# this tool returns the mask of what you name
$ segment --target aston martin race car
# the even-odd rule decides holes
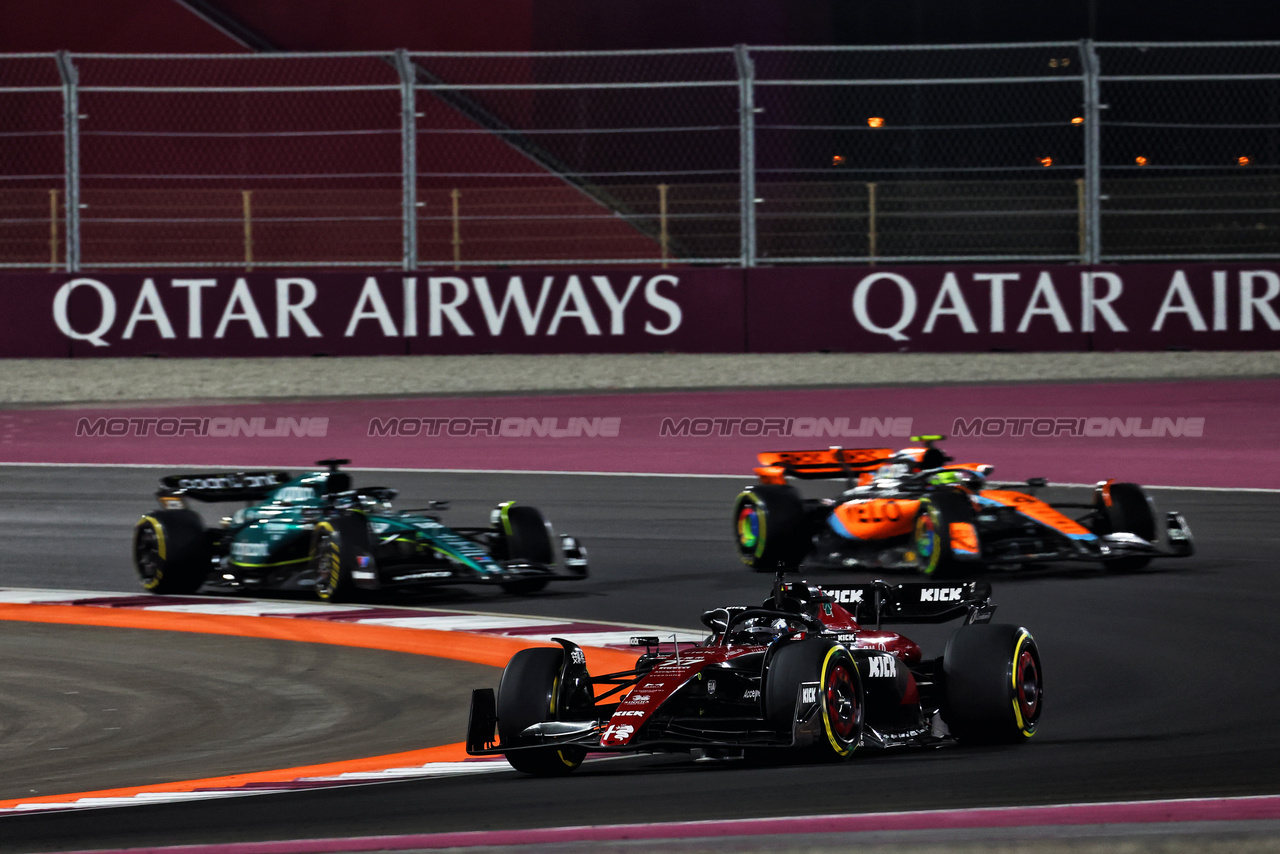
[[[1047,503],[1034,494],[1047,483],[1042,477],[1015,484],[990,483],[991,464],[956,463],[937,446],[943,435],[911,436],[920,446],[900,450],[835,448],[759,454],[758,482],[737,496],[733,523],[738,553],[745,564],[762,572],[801,564],[914,569],[929,575],[957,575],[991,566],[1013,568],[1029,564],[1062,561],[1097,561],[1111,569],[1129,571],[1143,567],[1155,556],[1187,557],[1195,551],[1191,530],[1181,515],[1170,510],[1163,516],[1165,546],[1158,541],[1158,516],[1152,500],[1138,484],[1107,480],[1097,483],[1089,503]],[[844,479],[844,488],[838,498],[803,498],[787,479]]]
[[[163,477],[157,496],[161,508],[143,515],[135,526],[133,560],[144,589],[157,594],[192,594],[206,584],[243,591],[266,589],[311,591],[324,602],[349,598],[358,591],[463,583],[490,584],[517,595],[541,590],[551,581],[581,579],[588,576],[587,551],[573,536],[557,536],[538,509],[505,501],[493,509],[488,528],[462,528],[445,525],[437,514],[449,507],[447,501],[432,501],[425,509],[393,510],[396,490],[380,487],[353,488],[350,474],[338,469],[349,460],[319,460],[326,469],[294,477],[285,471],[216,472],[179,474]],[[189,502],[245,502],[215,527],[207,527]]]
[[[704,759],[845,759],[858,750],[965,743],[1024,742],[1036,732],[1043,707],[1043,673],[1039,649],[1027,628],[991,622],[990,586],[984,582],[841,585],[813,587],[778,574],[771,597],[761,605],[714,608],[701,617],[711,636],[695,646],[661,644],[658,637],[634,637],[631,644],[644,649],[632,670],[592,676],[583,650],[569,640],[555,639],[561,646],[520,650],[507,664],[498,687],[473,690],[466,744],[470,755],[503,755],[516,770],[539,776],[564,775],[578,767],[588,753],[687,752]],[[925,657],[917,643],[881,625],[896,622],[939,622],[963,617],[939,657]]]

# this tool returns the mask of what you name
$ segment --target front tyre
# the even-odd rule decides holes
[[[809,758],[824,760],[844,759],[852,754],[861,741],[865,716],[865,694],[857,666],[848,650],[841,645],[817,638],[787,643],[774,653],[768,667],[765,688],[765,712],[768,719],[784,734],[793,728],[797,695],[804,683],[817,683],[816,698],[820,705],[822,733],[809,751]]]
[[[953,634],[946,647],[943,659],[944,692],[943,717],[952,733],[964,743],[1021,743],[1034,736],[1043,706],[1043,674],[1040,656],[1035,640],[1025,628],[1004,624],[975,624],[961,627]]]
[[[1150,542],[1155,541],[1157,531],[1156,512],[1152,500],[1138,484],[1125,482],[1113,482],[1095,491],[1093,532],[1098,534],[1121,533],[1132,533]],[[1146,556],[1130,556],[1106,562],[1105,567],[1119,571],[1133,571],[1146,566],[1152,558]]]
[[[212,554],[202,521],[193,510],[157,510],[142,517],[135,526],[133,545],[134,567],[145,590],[156,594],[193,594],[202,586],[210,571]]]
[[[351,599],[354,592],[353,572],[361,561],[372,567],[371,544],[368,525],[363,515],[333,516],[316,524],[311,555],[311,564],[315,581],[315,594],[323,602],[338,602]]]
[[[913,531],[913,547],[917,556],[917,568],[922,574],[939,577],[956,574],[961,565],[956,556],[956,551],[967,551],[977,555],[975,516],[969,497],[964,493],[954,489],[940,489],[922,498],[916,516]],[[972,542],[961,542],[956,535],[970,538]]]
[[[810,544],[803,503],[798,490],[788,485],[763,484],[750,487],[737,497],[734,512],[734,532],[737,551],[744,564],[756,571],[770,572],[778,568],[796,568],[806,555]]]
[[[561,649],[533,648],[518,651],[504,669],[497,695],[497,726],[500,746],[512,746],[519,743],[521,732],[530,725],[555,719],[559,708],[566,704],[560,695],[562,670],[565,652]],[[503,754],[514,769],[535,776],[565,776],[580,766],[586,750],[580,747],[550,747],[513,751]]]
[[[533,507],[517,505],[507,505],[500,508],[499,515],[506,546],[506,558],[549,567],[555,564],[554,536],[550,523],[539,510]],[[501,584],[501,588],[508,593],[523,595],[539,591],[547,586],[548,580],[544,578],[533,578]]]

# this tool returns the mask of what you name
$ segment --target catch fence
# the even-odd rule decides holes
[[[375,53],[174,55],[8,54],[0,62],[0,268],[57,270],[311,267],[405,269],[602,263],[653,266],[955,262],[1081,262],[1280,258],[1280,43],[1141,44],[1083,42],[975,46],[762,47],[661,51],[528,53]]]

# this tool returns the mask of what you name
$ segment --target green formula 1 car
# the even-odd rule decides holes
[[[397,491],[383,487],[353,488],[350,475],[338,468],[348,460],[323,460],[316,463],[327,468],[295,477],[282,470],[177,474],[164,477],[157,495],[161,507],[142,516],[136,525],[133,541],[134,565],[145,589],[156,594],[192,594],[205,585],[234,590],[309,590],[325,602],[349,598],[358,591],[464,583],[492,584],[517,595],[542,590],[550,581],[587,578],[587,551],[574,537],[553,534],[551,526],[538,509],[509,502],[495,506],[488,528],[458,528],[442,524],[438,514],[449,502],[433,501],[424,509],[396,510],[390,505]],[[207,527],[188,501],[246,503],[215,527]]]

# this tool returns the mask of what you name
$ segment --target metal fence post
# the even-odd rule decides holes
[[[1085,137],[1084,156],[1085,251],[1081,261],[1086,264],[1098,264],[1100,259],[1102,238],[1100,212],[1101,190],[1101,112],[1098,57],[1093,40],[1086,39],[1081,41],[1080,48],[1084,80],[1084,127]]]
[[[80,267],[80,177],[78,75],[70,56],[66,51],[59,51],[56,58],[63,89],[64,103],[64,140],[65,222],[66,266],[68,272],[78,272]]]
[[[740,139],[740,235],[741,267],[754,267],[756,259],[756,227],[755,144],[754,69],[747,45],[739,44],[734,49],[739,81]]]
[[[402,117],[402,195],[403,241],[402,254],[403,270],[415,270],[418,265],[417,230],[416,155],[416,98],[415,93],[416,71],[406,49],[398,49],[395,54],[395,64],[399,74],[401,83]]]

